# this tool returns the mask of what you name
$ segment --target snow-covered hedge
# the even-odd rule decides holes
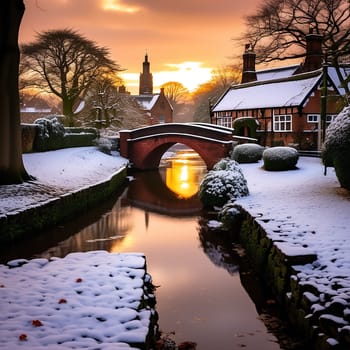
[[[322,152],[322,159],[325,167],[334,166],[337,177],[342,187],[350,190],[350,106],[346,106],[343,110],[327,128],[325,140]]]
[[[212,208],[217,207],[221,207],[227,203],[233,201],[238,198],[248,195],[249,193],[246,180],[237,162],[228,158],[225,158],[215,164],[212,170],[208,172],[201,182],[199,192],[199,198],[204,206]]]
[[[49,116],[46,118],[40,118],[34,121],[34,125],[37,125],[33,146],[33,151],[46,151],[74,147],[92,146],[94,141],[98,135],[96,129],[90,128],[65,128],[56,116]]]
[[[233,202],[227,202],[223,207],[218,214],[218,218],[223,225],[225,229],[230,229],[241,220],[241,211],[239,207]]]
[[[280,146],[278,147],[273,147],[269,148],[264,151],[262,156],[264,164],[264,169],[274,171],[279,171],[295,169],[299,156],[297,150],[291,147],[286,147]]]
[[[231,158],[239,163],[254,163],[258,161],[262,158],[262,156],[264,149],[265,148],[260,145],[251,143],[247,143],[245,144],[241,144],[236,146],[233,150]]]
[[[58,149],[63,147],[63,139],[65,132],[64,126],[59,122],[57,118],[53,117],[54,118],[39,118],[33,123],[39,126],[36,135],[34,142],[34,149],[37,151],[44,151]]]

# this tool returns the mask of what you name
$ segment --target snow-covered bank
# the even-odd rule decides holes
[[[350,220],[350,194],[341,188],[332,169],[325,178],[320,160],[312,158],[300,158],[297,170],[284,172],[269,172],[264,170],[257,164],[242,165],[243,171],[247,178],[250,191],[250,196],[238,200],[239,204],[256,220],[250,224],[251,230],[246,229],[241,233],[249,247],[252,260],[258,260],[269,276],[268,278],[273,285],[281,301],[285,301],[289,313],[289,317],[298,328],[303,331],[315,349],[337,348],[348,349],[350,345],[350,246],[348,239]],[[257,236],[255,228],[256,224],[263,229],[262,234]],[[288,272],[288,261],[294,261],[292,269]],[[314,261],[315,253],[317,257]],[[304,265],[300,265],[302,260]]]
[[[102,251],[84,253],[72,253],[62,259],[56,258],[49,261],[45,259],[21,260],[13,261],[10,266],[0,265],[0,349],[99,349],[103,350],[114,349],[136,349],[128,344],[143,346],[146,342],[155,311],[148,305],[153,296],[147,289],[151,278],[146,272],[146,263],[143,254],[134,253],[124,254],[114,254]]]
[[[238,203],[254,216],[258,215],[271,220],[264,226],[269,228],[270,235],[273,240],[281,240],[292,245],[306,246],[317,253],[317,266],[310,266],[309,269],[322,269],[323,273],[332,274],[339,276],[340,272],[348,280],[350,289],[350,241],[348,240],[350,228],[350,194],[340,187],[333,169],[328,169],[327,177],[323,175],[323,166],[319,158],[300,157],[297,170],[280,172],[269,172],[262,169],[260,164],[242,164],[241,166],[248,182],[250,192],[249,196],[238,200]],[[280,230],[281,226],[287,230]]]
[[[37,180],[18,185],[0,186],[0,214],[4,215],[11,212],[22,210],[26,208],[59,196],[70,191],[74,191],[87,186],[92,185],[109,178],[111,174],[117,171],[128,163],[127,159],[121,157],[117,154],[111,155],[104,154],[95,147],[81,147],[79,148],[71,148],[54,151],[26,154],[23,155],[24,164],[29,174],[36,178]]]

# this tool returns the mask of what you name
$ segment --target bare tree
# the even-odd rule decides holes
[[[0,185],[9,184],[20,183],[30,178],[24,167],[22,157],[22,150],[20,118],[18,82],[19,68],[19,61],[18,34],[20,25],[25,9],[23,0],[1,1],[0,21],[1,25],[0,34],[0,48],[1,52],[0,57],[0,123]]]
[[[270,62],[276,60],[283,60],[303,57],[305,55],[306,41],[306,37],[311,28],[315,34],[320,34],[323,38],[323,49],[326,56],[330,63],[337,69],[339,77],[345,90],[349,95],[349,77],[345,78],[340,73],[340,65],[350,54],[350,7],[349,0],[265,0],[254,15],[246,16],[246,31],[241,37],[236,39],[242,43],[250,43],[253,47],[257,56],[257,63]]]
[[[185,102],[188,98],[189,97],[189,93],[188,89],[178,82],[174,82],[173,81],[165,83],[160,87],[164,89],[164,93],[166,97],[167,97],[174,108],[175,108],[177,104]]]
[[[203,122],[210,122],[210,112],[211,107],[218,99],[230,85],[240,82],[241,71],[238,67],[234,66],[224,66],[214,70],[212,75],[212,79],[208,82],[199,86],[193,93],[192,96],[195,106],[194,111],[193,120]]]
[[[119,66],[109,58],[109,52],[107,48],[100,47],[92,41],[87,39],[73,30],[69,29],[55,30],[38,33],[36,41],[22,46],[22,68],[23,74],[26,80],[26,86],[34,87],[44,91],[52,93],[59,97],[62,101],[62,112],[67,117],[69,126],[74,126],[74,108],[78,100],[83,97],[91,83],[100,75],[112,75],[116,74],[121,70]]]
[[[109,127],[111,123],[119,125],[120,121],[117,114],[118,108],[118,84],[120,83],[120,79],[111,80],[111,77],[98,77],[93,81],[84,97],[84,108],[80,114],[79,112],[79,121],[84,125],[95,126],[99,128],[104,127]]]

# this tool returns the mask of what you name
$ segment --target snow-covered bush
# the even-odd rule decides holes
[[[57,149],[62,148],[63,144],[63,140],[65,132],[64,126],[60,123],[56,117],[40,118],[34,121],[34,124],[38,125],[39,127],[36,134],[34,142],[34,149],[37,151],[44,151]]]
[[[280,146],[278,147],[273,147],[269,148],[264,151],[262,156],[264,164],[264,169],[274,171],[279,171],[295,169],[299,156],[297,150],[291,147],[286,147]]]
[[[322,151],[322,159],[325,167],[334,166],[337,177],[342,187],[350,190],[350,106],[346,106],[342,111],[329,126],[327,129],[325,140]]]
[[[212,169],[213,171],[222,170],[233,171],[242,173],[242,170],[237,162],[228,158],[223,158],[215,164],[214,165]]]
[[[218,214],[218,218],[222,223],[224,227],[224,228],[229,229],[231,228],[240,221],[241,217],[241,212],[239,208],[236,204],[232,202],[227,202],[223,207]]]
[[[104,153],[111,155],[112,145],[112,141],[107,138],[101,137],[96,140],[96,144],[100,151],[101,151]]]
[[[213,168],[213,170],[209,171],[203,179],[200,185],[199,192],[199,198],[204,206],[213,208],[216,207],[221,207],[227,203],[233,201],[238,198],[248,195],[249,193],[246,180],[241,169],[235,161],[227,159],[225,159],[218,162]]]
[[[245,144],[241,144],[236,146],[233,150],[231,158],[239,163],[254,163],[258,161],[262,158],[262,156],[264,149],[265,148],[260,145],[251,143],[247,143]]]

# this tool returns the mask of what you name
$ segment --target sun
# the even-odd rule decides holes
[[[166,69],[156,72],[152,72],[153,76],[154,91],[159,90],[160,86],[168,82],[179,82],[191,92],[193,92],[200,85],[209,81],[212,77],[212,68],[204,67],[202,62],[187,61],[180,63],[169,63],[165,64]],[[139,74],[135,73],[122,73],[121,75],[130,91],[137,94],[139,82]]]

